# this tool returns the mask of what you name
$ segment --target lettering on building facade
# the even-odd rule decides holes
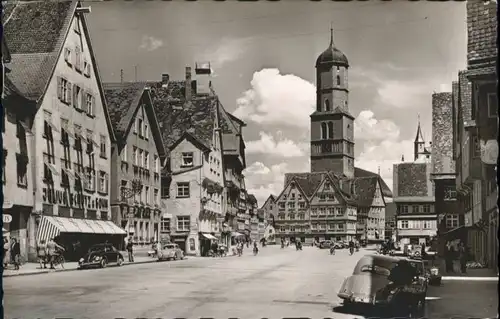
[[[73,193],[68,190],[58,190],[43,188],[43,194],[42,199],[44,203],[64,206],[76,208],[85,208],[95,210],[108,210],[109,206],[109,203],[107,198],[98,197],[75,192]]]

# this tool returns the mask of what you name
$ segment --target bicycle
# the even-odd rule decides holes
[[[58,253],[60,254],[54,256],[53,259],[52,265],[54,268],[59,265],[64,269],[64,265],[65,261],[64,256],[63,257],[62,253]]]

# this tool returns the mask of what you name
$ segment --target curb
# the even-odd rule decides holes
[[[499,277],[475,277],[457,276],[442,276],[441,280],[446,281],[482,281],[497,282],[499,281]]]
[[[37,272],[19,273],[6,274],[2,274],[2,277],[7,277],[26,276],[39,275],[52,273],[61,272],[67,272],[81,270],[77,268],[64,268],[66,269],[45,270]],[[157,262],[156,260],[148,260],[144,261],[140,261],[131,263],[125,263],[121,266],[126,266],[144,264],[150,263]]]

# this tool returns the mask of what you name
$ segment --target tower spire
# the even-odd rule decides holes
[[[334,45],[334,35],[333,26],[333,22],[330,22],[330,46],[333,47]]]

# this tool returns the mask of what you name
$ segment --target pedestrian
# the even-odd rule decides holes
[[[43,264],[43,268],[48,268],[46,267],[47,263],[47,251],[46,242],[43,238],[38,245],[37,248],[37,254],[38,260],[40,264],[40,268],[42,268],[42,264]]]
[[[450,242],[447,242],[446,246],[445,247],[444,257],[445,259],[445,268],[447,273],[453,273],[453,250],[452,246]]]
[[[20,245],[15,237],[14,239],[13,237],[12,242],[11,251],[12,261],[15,267],[15,270],[19,270],[20,268]]]
[[[424,242],[421,247],[421,255],[422,259],[425,259],[426,255],[426,249],[425,251],[426,246]]]
[[[4,235],[3,241],[4,245],[3,246],[3,250],[4,254],[3,257],[3,261],[4,269],[6,269],[9,263],[9,252],[10,246],[8,238],[5,236]]]
[[[127,243],[126,247],[128,255],[129,262],[134,262],[133,253],[133,242],[131,237],[130,237]]]
[[[54,240],[54,238],[50,238],[48,242],[47,241],[46,250],[50,264],[50,269],[55,269],[54,264],[55,260],[58,255],[58,249],[60,250],[64,250],[64,248],[56,243]]]
[[[460,270],[462,274],[466,274],[466,270],[467,252],[464,243],[461,241],[459,245],[458,252],[459,256]]]

